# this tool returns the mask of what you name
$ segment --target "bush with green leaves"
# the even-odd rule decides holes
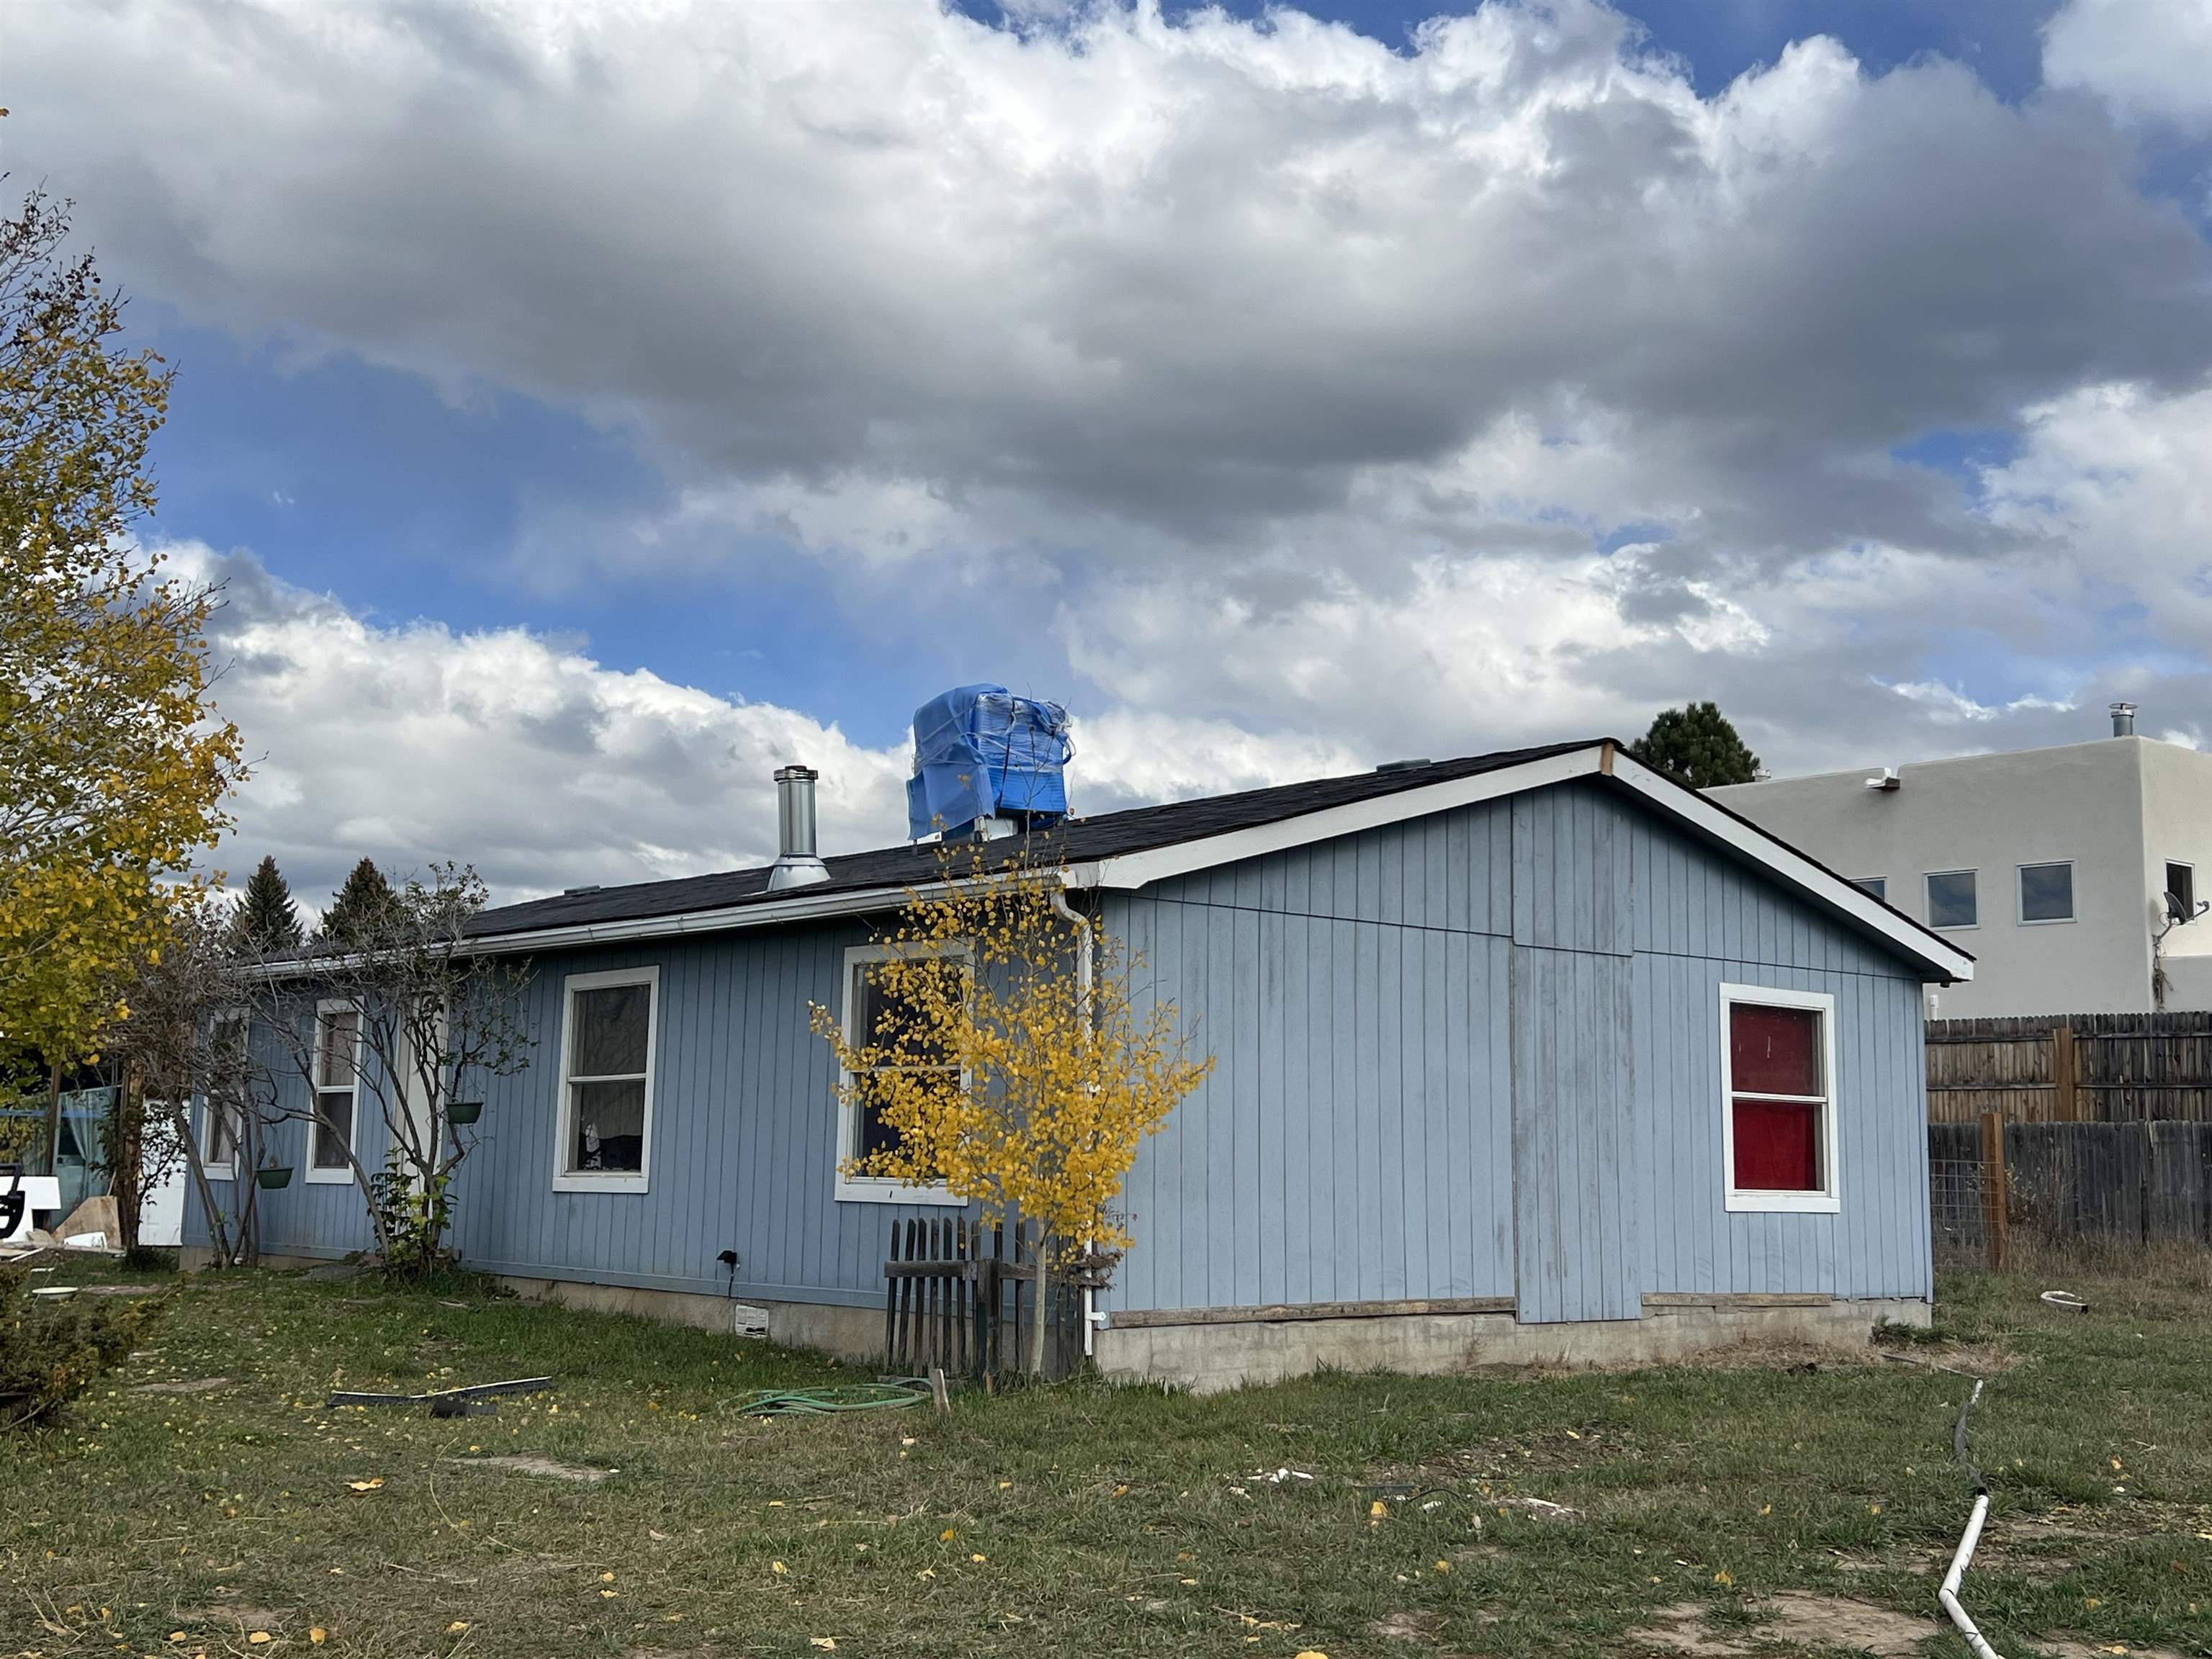
[[[154,1310],[152,1298],[76,1297],[48,1299],[30,1295],[30,1277],[22,1268],[0,1268],[0,1431],[46,1425],[105,1372],[118,1365],[141,1341]]]

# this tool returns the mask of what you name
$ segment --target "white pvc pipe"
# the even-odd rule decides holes
[[[1978,1489],[1970,1517],[1938,1592],[1938,1604],[1978,1659],[2002,1659],[1983,1636],[1959,1598],[1964,1577],[1976,1550],[1988,1515],[1990,1498],[1986,1489]],[[1962,1461],[1966,1417],[1981,1395],[1984,1383],[1978,1379],[1965,1412],[1961,1413],[1959,1438]]]
[[[1979,1659],[2002,1659],[1978,1629],[1960,1600],[1959,1592],[1965,1573],[1978,1545],[1989,1508],[1988,1494],[1978,1494],[1969,1521],[1938,1595],[1940,1606]]]

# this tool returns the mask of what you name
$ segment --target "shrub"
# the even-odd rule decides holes
[[[39,1298],[28,1294],[28,1274],[19,1269],[0,1269],[0,1429],[17,1429],[46,1424],[104,1372],[120,1364],[139,1342],[152,1311],[149,1298],[99,1297]]]

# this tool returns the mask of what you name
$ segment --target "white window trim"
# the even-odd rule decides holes
[[[563,981],[561,1050],[553,1153],[552,1191],[570,1193],[605,1192],[642,1194],[648,1192],[652,1164],[659,1004],[658,964],[566,975]],[[571,1171],[567,1166],[566,1154],[573,1127],[572,1064],[575,1025],[573,1006],[578,992],[641,983],[649,988],[647,1026],[639,1171]]]
[[[198,1103],[198,1147],[204,1175],[211,1181],[235,1181],[242,1138],[236,1131],[243,1128],[242,1122],[234,1125],[231,1158],[219,1161],[212,1158],[213,1131],[218,1112],[215,1103],[203,1092]],[[224,1024],[234,1018],[247,1022],[246,1030],[250,1032],[250,1015],[243,1009],[224,1008],[212,1016],[210,1023],[210,1041]]]
[[[952,1194],[944,1185],[908,1186],[886,1177],[848,1176],[845,1167],[858,1152],[859,1107],[845,1097],[854,1080],[852,1073],[840,1066],[836,1101],[837,1137],[833,1196],[836,1202],[880,1203],[965,1208],[968,1200]],[[848,1046],[862,1047],[863,1036],[856,1030],[860,1001],[854,994],[855,970],[864,964],[908,957],[957,957],[967,960],[973,972],[975,954],[972,945],[963,940],[848,947],[843,955],[841,987],[841,1026]]]
[[[321,1167],[315,1163],[315,1150],[325,1097],[334,1097],[342,1091],[336,1087],[324,1088],[320,1082],[323,1025],[327,1014],[349,1012],[356,1015],[355,1051],[349,1067],[352,1079],[345,1092],[349,1116],[346,1142],[356,1159],[359,1156],[361,1048],[365,1038],[365,1023],[359,1004],[349,999],[325,1000],[317,1003],[309,1080],[313,1115],[308,1124],[302,1175],[307,1184],[353,1185],[356,1178],[351,1163]]]
[[[1924,908],[1929,919],[1927,924],[1931,932],[1944,933],[1978,930],[1980,927],[1980,900],[1978,867],[1923,872],[1922,896]],[[1940,877],[1966,875],[1974,877],[1975,908],[1975,921],[1966,924],[1937,924],[1934,920],[1934,912],[1929,883]]]
[[[2160,913],[2164,914],[2165,907],[2163,901],[2172,893],[2172,884],[2166,880],[2167,872],[2177,867],[2190,872],[2191,902],[2194,904],[2196,894],[2196,866],[2193,862],[2172,859],[2161,860],[2160,903]]]
[[[234,1181],[237,1174],[238,1139],[234,1133],[231,1157],[220,1162],[212,1158],[213,1133],[217,1116],[217,1109],[214,1102],[204,1095],[199,1102],[198,1149],[204,1174],[211,1181]]]
[[[1879,902],[1887,903],[1887,886],[1889,879],[1886,875],[1868,875],[1850,878],[1851,884],[1863,891],[1869,891],[1869,896],[1877,897]],[[1882,884],[1882,893],[1877,896],[1867,890],[1866,883],[1877,882]]]
[[[1840,1212],[1839,1105],[1835,1063],[1836,999],[1832,994],[1723,982],[1720,988],[1720,1121],[1726,1211],[1735,1212],[1837,1214]],[[1824,1188],[1816,1192],[1778,1192],[1763,1189],[1739,1190],[1735,1184],[1731,1018],[1733,1006],[1741,1004],[1810,1010],[1820,1013],[1822,1083],[1821,1174]]]
[[[2014,887],[2016,926],[2036,927],[2073,924],[2078,920],[2078,903],[2073,878],[2075,861],[2070,859],[2041,859],[2016,866]],[[2068,867],[2069,873],[2069,914],[2063,917],[2029,919],[2025,915],[2024,874],[2028,868],[2043,869],[2059,866]]]

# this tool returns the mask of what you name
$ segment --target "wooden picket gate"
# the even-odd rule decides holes
[[[1034,1237],[1027,1226],[1008,1229],[957,1219],[911,1219],[892,1223],[885,1265],[885,1355],[892,1372],[918,1376],[939,1367],[950,1376],[982,1378],[1024,1370],[1037,1313]],[[1052,1279],[1045,1300],[1045,1374],[1049,1378],[1066,1377],[1082,1364],[1081,1295],[1079,1288]]]

